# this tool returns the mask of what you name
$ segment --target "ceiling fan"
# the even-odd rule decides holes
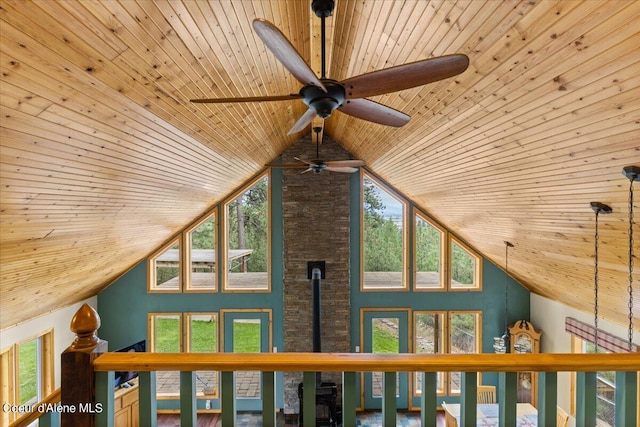
[[[316,134],[316,159],[310,160],[306,160],[295,157],[295,159],[302,163],[270,163],[265,166],[284,168],[306,168],[302,173],[312,172],[318,174],[324,170],[336,172],[351,173],[358,171],[357,167],[362,166],[366,163],[362,160],[343,160],[325,161],[319,158],[319,148],[321,141],[319,137],[322,127],[314,127],[313,130]]]
[[[338,81],[326,77],[325,63],[325,18],[331,15],[335,5],[334,0],[312,0],[312,10],[321,20],[321,75],[319,79],[282,32],[269,21],[258,18],[253,21],[254,30],[268,48],[292,75],[304,85],[297,94],[269,96],[193,99],[192,103],[223,103],[275,101],[301,99],[308,107],[307,111],[301,116],[289,131],[289,135],[303,130],[318,116],[324,119],[329,117],[336,109],[351,116],[387,126],[400,127],[406,124],[410,118],[407,114],[366,98],[412,88],[445,79],[459,74],[465,71],[469,64],[469,58],[463,54],[455,54],[427,59],[375,71]]]

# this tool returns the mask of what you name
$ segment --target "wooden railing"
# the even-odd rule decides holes
[[[521,371],[537,371],[540,376],[538,426],[555,426],[557,399],[557,371],[574,371],[578,373],[577,401],[577,426],[595,426],[596,371],[616,371],[616,402],[617,426],[636,426],[637,390],[637,373],[640,369],[640,354],[499,354],[449,355],[334,353],[262,353],[244,354],[222,353],[204,354],[182,353],[105,353],[92,362],[96,373],[97,399],[103,403],[103,413],[97,414],[96,426],[113,426],[113,408],[108,405],[113,401],[113,371],[134,370],[140,372],[140,425],[155,426],[155,371],[181,371],[181,405],[187,401],[187,417],[182,417],[182,425],[197,425],[195,411],[195,371],[221,371],[222,426],[234,426],[236,417],[234,371],[262,371],[263,426],[275,426],[275,372],[303,372],[304,396],[304,427],[315,427],[315,372],[343,372],[342,410],[343,426],[356,426],[356,372],[383,372],[383,426],[396,426],[396,372],[423,372],[421,416],[423,426],[436,426],[436,372],[462,372],[461,409],[461,427],[476,426],[476,388],[478,372],[498,372],[500,381],[498,399],[500,403],[501,425],[508,426],[516,425],[516,372]]]
[[[436,427],[437,397],[437,372],[461,372],[460,420],[459,427],[476,427],[477,372],[497,372],[499,377],[498,396],[501,427],[516,426],[517,371],[538,371],[538,427],[556,426],[557,390],[557,371],[577,372],[576,401],[576,426],[596,427],[596,371],[616,371],[616,427],[638,426],[638,372],[640,368],[640,353],[616,354],[445,354],[435,355],[413,354],[321,353],[138,353],[106,352],[107,343],[95,336],[101,322],[95,310],[85,304],[74,317],[70,327],[77,335],[76,341],[62,354],[61,418],[49,417],[44,420],[60,421],[62,427],[112,427],[114,423],[114,371],[138,371],[139,426],[155,427],[157,423],[156,371],[180,371],[180,409],[181,425],[185,427],[197,425],[196,371],[220,371],[220,395],[222,427],[236,426],[235,371],[261,371],[262,426],[276,427],[276,372],[303,372],[303,423],[305,427],[314,427],[316,423],[316,372],[342,372],[342,426],[350,427],[356,426],[356,409],[359,403],[356,382],[358,372],[383,372],[382,399],[383,426],[396,427],[396,378],[398,372],[420,372],[422,376],[421,419],[423,427]]]
[[[55,390],[55,391],[33,406],[31,411],[25,413],[14,421],[9,424],[9,427],[20,427],[27,426],[39,419],[39,427],[51,427],[59,425],[59,415],[51,407],[61,402],[61,389],[59,388]]]

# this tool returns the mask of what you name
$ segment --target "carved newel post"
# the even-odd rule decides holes
[[[95,399],[93,361],[100,354],[108,351],[108,341],[101,340],[97,337],[96,333],[101,324],[99,315],[91,305],[85,304],[76,313],[71,321],[70,330],[76,334],[75,340],[61,355],[61,403],[63,410],[61,416],[61,427],[92,427],[95,423]]]

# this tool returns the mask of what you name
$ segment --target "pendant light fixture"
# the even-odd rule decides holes
[[[598,252],[599,244],[598,219],[600,214],[608,214],[612,212],[611,206],[598,202],[591,202],[590,205],[595,214],[595,224],[594,247],[594,337],[595,353],[598,353],[598,300],[599,283],[598,271],[599,263]]]
[[[630,181],[629,192],[629,227],[628,231],[629,243],[628,264],[629,268],[628,285],[628,317],[629,321],[628,338],[628,349],[631,353],[633,345],[633,268],[634,248],[633,227],[634,223],[633,200],[634,181],[640,181],[640,167],[636,166],[628,166],[623,168],[623,175],[627,177]]]
[[[508,309],[509,305],[508,294],[508,284],[507,280],[508,274],[508,251],[510,247],[514,247],[514,245],[508,241],[504,241],[505,245],[505,258],[504,281],[505,300],[504,329],[503,335],[500,337],[494,337],[494,349],[495,353],[501,353],[501,354],[509,352],[510,346],[510,335],[508,325],[509,325],[508,318]]]

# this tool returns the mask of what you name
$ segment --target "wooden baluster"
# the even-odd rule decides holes
[[[395,427],[396,425],[397,406],[396,391],[396,372],[383,372],[383,387],[382,410],[382,419],[384,427]]]
[[[343,372],[343,378],[342,382],[343,386],[342,393],[342,426],[356,426],[356,396],[358,395],[356,392],[356,372]]]
[[[180,371],[180,414],[181,426],[197,426],[196,386],[196,375],[195,371]]]
[[[576,377],[576,425],[583,427],[596,427],[596,404],[597,400],[596,396],[597,386],[597,381],[596,372],[577,372]]]
[[[60,417],[58,413],[50,412],[46,412],[41,415],[38,421],[38,427],[60,427]]]
[[[538,375],[538,427],[556,427],[557,421],[557,372],[540,372]]]
[[[500,372],[499,375],[498,400],[499,404],[499,427],[507,427],[516,425],[516,419],[517,415],[516,411],[517,405],[517,372]]]
[[[138,384],[139,402],[139,425],[142,426],[157,427],[157,410],[156,387],[156,371],[141,371],[139,374]]]
[[[422,372],[422,379],[421,402],[421,425],[424,427],[437,427],[437,422],[436,412],[437,410],[437,372]]]
[[[221,374],[221,407],[222,427],[233,427],[236,423],[236,393],[235,374],[231,371],[223,371]]]
[[[461,390],[460,413],[460,423],[459,427],[475,427],[477,418],[477,376],[478,376],[477,372],[461,372]]]
[[[303,372],[303,423],[304,427],[316,427],[316,372]]]
[[[63,407],[74,408],[75,412],[63,412],[61,416],[61,426],[66,427],[93,427],[95,424],[96,400],[94,375],[92,363],[96,357],[108,350],[108,342],[97,338],[96,332],[100,326],[100,318],[97,312],[88,304],[84,304],[76,313],[71,321],[70,330],[76,334],[75,341],[61,354],[61,403]],[[111,391],[113,395],[113,382]]]
[[[615,427],[621,427],[638,425],[637,413],[638,397],[638,383],[637,378],[638,372],[618,372],[616,374],[615,386],[616,384],[615,401]]]
[[[114,427],[115,418],[115,390],[114,392],[115,375],[114,371],[99,371],[95,373],[95,385],[96,401],[102,404],[102,411],[96,415],[95,425],[98,427]]]
[[[271,371],[262,372],[262,427],[276,427],[276,390],[275,372]]]

